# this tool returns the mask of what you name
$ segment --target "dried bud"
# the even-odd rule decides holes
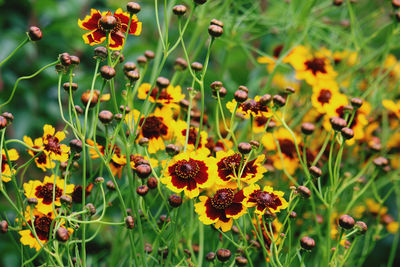
[[[38,203],[38,199],[36,198],[30,197],[32,198],[28,198],[27,200],[28,204],[32,206],[36,206]]]
[[[236,264],[239,266],[246,266],[248,264],[248,260],[245,257],[241,256],[237,256],[235,259]]]
[[[92,98],[91,95],[91,91],[89,90],[85,91],[87,92],[82,93],[81,100],[82,104],[86,107],[89,101],[90,100],[89,108],[93,108],[97,103],[99,99],[99,97],[97,93],[95,92],[92,93]],[[90,98],[91,96],[91,99]]]
[[[63,194],[60,198],[60,202],[65,205],[71,205],[72,203],[72,198],[68,196],[64,195]]]
[[[80,63],[80,58],[78,56],[72,55],[70,56],[71,62],[71,64],[74,65],[79,65]]]
[[[222,249],[218,249],[216,255],[217,253],[217,257],[219,261],[223,262],[228,261],[231,256],[231,252],[230,250],[221,248]]]
[[[361,107],[363,103],[363,102],[364,101],[359,98],[352,98],[351,101],[351,105],[355,108],[357,109]]]
[[[7,122],[8,126],[9,125],[14,121],[14,117],[12,113],[8,112],[3,112],[1,116],[5,118],[6,118]]]
[[[330,124],[331,122],[332,128],[336,131],[342,131],[340,130],[344,127],[346,127],[347,123],[345,120],[339,117],[331,117],[330,120]]]
[[[248,93],[242,90],[237,90],[236,92],[235,90],[234,96],[235,100],[239,103],[245,102],[246,101],[248,97]]]
[[[111,191],[115,191],[116,187],[112,180],[109,180],[109,182],[108,180],[106,184],[107,188]]]
[[[92,216],[96,214],[96,210],[95,206],[91,203],[87,203],[89,204],[86,204],[85,208],[87,209],[85,210],[88,210],[90,215]]]
[[[193,62],[191,65],[192,70],[196,72],[198,72],[202,70],[203,69],[203,65],[201,63],[197,62]]]
[[[299,186],[297,189],[297,193],[301,194],[301,196],[303,196],[305,198],[309,198],[311,197],[311,193],[310,189],[305,186]]]
[[[105,65],[101,67],[100,72],[102,77],[107,80],[112,79],[114,76],[115,78],[116,72],[114,68],[110,66]]]
[[[147,186],[151,189],[153,189],[157,188],[158,182],[158,180],[154,177],[150,177],[147,181]]]
[[[182,203],[182,197],[178,195],[174,194],[173,194],[169,196],[168,201],[171,206],[172,207],[174,208],[179,207]]]
[[[173,7],[173,13],[178,16],[181,16],[185,14],[187,10],[186,6],[182,5],[177,5]]]
[[[165,88],[169,86],[170,82],[167,78],[163,77],[158,77],[156,81],[157,87],[159,87],[161,89]]]
[[[208,28],[208,32],[211,36],[216,38],[221,36],[223,33],[223,28],[217,25],[210,25]]]
[[[358,233],[361,234],[365,234],[368,229],[368,227],[366,223],[362,221],[357,221],[355,225],[355,227],[359,230]]]
[[[322,171],[319,167],[315,166],[311,166],[309,169],[311,175],[315,178],[317,178],[321,177],[322,173]]]
[[[102,177],[99,177],[95,178],[94,182],[97,184],[101,184],[104,183],[104,178]]]
[[[8,222],[4,220],[0,222],[0,232],[4,234],[8,232]]]
[[[100,121],[104,124],[108,124],[108,123],[112,122],[113,118],[114,118],[114,116],[112,112],[107,110],[103,110],[99,113],[98,117]]]
[[[274,95],[273,98],[273,102],[276,106],[281,107],[285,105],[286,103],[286,99],[280,95]]]
[[[65,52],[66,53],[62,53],[59,57],[59,59],[62,65],[67,67],[67,66],[71,65],[71,61],[70,56],[69,54]]]
[[[174,65],[175,69],[183,71],[184,70],[187,68],[188,64],[185,59],[184,59],[180,57],[178,57],[175,61]]]
[[[339,223],[340,227],[341,227],[346,230],[349,230],[353,228],[355,224],[355,219],[348,215],[342,215],[339,219]]]
[[[216,19],[212,19],[210,22],[210,25],[216,25],[222,28],[224,27],[224,23],[221,21]]]
[[[144,56],[140,56],[137,58],[137,62],[139,66],[143,66],[147,64],[147,58]]]
[[[144,179],[148,177],[151,173],[151,167],[147,164],[142,164],[137,166],[136,165],[136,170],[135,170],[137,175],[141,178]]]
[[[214,252],[210,252],[206,254],[206,257],[205,257],[207,261],[213,261],[215,259],[216,255]]]
[[[41,40],[43,36],[42,32],[39,28],[35,26],[31,26],[29,29],[28,34],[30,40],[33,41],[37,41]]]
[[[341,129],[341,131],[343,138],[348,139],[350,139],[354,137],[354,132],[351,128],[345,127]]]
[[[63,84],[63,89],[68,92],[70,91],[70,88],[72,92],[76,91],[78,88],[78,84],[76,83],[71,83],[67,82]]]
[[[75,105],[74,107],[76,112],[81,115],[85,112],[83,110],[79,105]]]
[[[94,58],[97,59],[101,59],[103,60],[107,58],[108,54],[107,48],[102,46],[101,46],[94,48]]]
[[[239,152],[243,154],[247,154],[250,153],[251,149],[252,151],[252,147],[250,143],[249,143],[241,142],[243,143],[239,143],[238,148]]]
[[[69,238],[69,233],[67,229],[63,227],[59,227],[56,232],[56,237],[58,241],[62,242],[66,242]]]
[[[166,149],[167,153],[171,156],[173,156],[177,155],[180,151],[179,147],[173,144],[168,144],[166,147]]]
[[[259,101],[262,105],[268,105],[271,101],[272,97],[270,96],[272,95],[266,94],[262,96]]]
[[[301,247],[306,250],[311,250],[315,247],[315,243],[314,239],[310,238],[312,237],[304,236],[306,237],[301,238],[300,243]]]
[[[139,196],[144,196],[148,193],[149,189],[150,188],[146,185],[141,185],[139,186],[138,186],[136,190],[137,194],[141,195]]]
[[[6,128],[7,126],[7,119],[5,117],[1,116],[0,117],[0,130]]]
[[[301,129],[302,133],[306,135],[310,135],[314,132],[315,128],[314,124],[308,122],[301,124]]]
[[[127,228],[129,229],[133,229],[135,224],[134,225],[134,220],[132,216],[127,216],[125,219],[125,223]]]

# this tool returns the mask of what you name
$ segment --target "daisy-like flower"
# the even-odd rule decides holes
[[[234,189],[237,188],[237,178],[240,165],[242,161],[242,156],[240,153],[236,153],[232,150],[226,151],[218,151],[216,154],[218,173],[216,181],[217,184],[225,187]],[[262,154],[253,160],[249,160],[245,166],[244,164],[247,158],[243,158],[243,163],[244,167],[239,181],[249,184],[254,183],[262,178],[265,172],[267,171],[261,164],[264,160],[265,156]]]
[[[221,188],[215,193],[213,197],[201,196],[199,198],[200,202],[195,204],[195,210],[199,215],[199,220],[205,224],[209,225],[214,223],[217,229],[221,228],[222,231],[225,232],[231,229],[233,223],[233,219],[237,219],[246,213],[246,206],[243,204],[246,202],[246,198],[243,193],[243,189],[235,193],[232,189],[226,188]]]
[[[171,105],[171,107],[177,107],[180,101],[185,98],[185,95],[181,93],[181,88],[179,85],[174,87],[175,86],[169,85],[166,89],[162,89],[160,93],[158,87],[153,88],[150,93],[148,100],[153,103],[155,102],[159,103],[163,105]],[[149,83],[142,83],[138,89],[138,98],[144,100],[145,100],[150,90],[151,86]],[[160,95],[159,96],[156,102],[156,100],[158,93]]]
[[[46,124],[43,128],[44,132],[43,137],[43,148],[44,152],[48,155],[50,159],[55,160],[62,162],[64,162],[68,160],[68,153],[70,149],[67,145],[63,144],[60,144],[61,141],[65,139],[65,133],[60,131],[56,132],[55,133],[55,128],[50,125]]]
[[[400,101],[395,102],[392,100],[383,100],[382,103],[383,106],[387,109],[392,112],[396,115],[399,120],[400,118]]]
[[[14,172],[10,166],[9,166],[7,158],[6,152],[3,148],[2,153],[2,160],[1,165],[2,181],[5,182],[9,182]],[[18,153],[15,149],[9,149],[8,151],[7,149],[8,159],[11,161],[15,161],[19,158],[19,154]]]
[[[325,82],[313,87],[313,93],[311,97],[312,104],[315,109],[320,113],[324,114],[327,113],[332,106],[332,102],[340,100],[337,98],[343,98],[347,99],[345,95],[339,93],[339,89],[337,83],[333,81],[327,81],[329,82]]]
[[[185,121],[179,120],[173,123],[174,135],[176,136],[178,145],[184,146],[186,140],[187,124]],[[189,131],[187,150],[188,151],[194,151],[196,142],[198,135],[198,129],[192,126],[190,126]],[[208,141],[208,135],[206,131],[201,131],[199,143],[197,148],[197,152],[202,153],[204,153],[208,155],[210,152],[206,145]]]
[[[292,65],[296,72],[296,79],[304,80],[311,85],[315,85],[320,82],[334,79],[337,75],[332,66],[325,50],[321,50],[314,53],[311,53],[307,47],[301,46],[297,46],[292,50],[284,60],[284,62],[289,63]]]
[[[272,57],[262,56],[264,57],[259,57],[257,58],[257,62],[261,64],[267,64],[267,70],[270,74],[273,71],[276,65],[276,61],[277,61],[280,55],[283,48],[283,45],[278,45],[273,49],[273,53]]]
[[[177,193],[184,191],[185,195],[190,198],[193,198],[199,195],[199,188],[206,188],[212,186],[214,183],[217,172],[217,166],[216,168],[215,158],[207,156],[203,154],[191,152],[187,152],[176,155],[169,163],[163,176],[160,180],[162,183],[166,184],[169,189]]]
[[[110,35],[109,41],[109,45],[110,49],[115,50],[119,50],[123,45],[125,37],[125,33],[128,31],[129,34],[136,35],[140,35],[142,27],[142,23],[138,21],[137,15],[132,15],[132,18],[130,26],[129,31],[128,30],[129,19],[130,17],[129,13],[125,12],[120,8],[118,8],[113,15],[110,11],[102,12],[91,8],[91,14],[86,16],[83,20],[78,20],[79,27],[85,30],[90,31],[82,36],[86,44],[90,44],[91,46],[99,44],[105,41],[107,36],[108,31]],[[108,24],[114,24],[111,29],[104,29],[104,22],[108,22]]]
[[[40,211],[45,214],[52,212],[53,192],[54,190],[54,206],[61,206],[60,198],[63,194],[68,196],[73,192],[74,188],[73,184],[64,185],[64,179],[61,179],[53,175],[51,176],[45,176],[43,182],[36,180],[32,180],[27,183],[24,183],[23,187],[27,198],[36,198],[38,201],[36,208]],[[55,185],[53,184],[55,180]]]
[[[262,215],[266,212],[273,213],[281,212],[281,210],[286,209],[288,205],[287,201],[283,198],[284,192],[280,191],[274,191],[271,186],[265,186],[261,191],[259,184],[251,184],[243,189],[244,194],[247,198],[246,207],[256,207],[255,213]]]
[[[285,168],[289,174],[293,174],[299,165],[299,161],[297,155],[295,144],[292,136],[289,131],[283,128],[280,128],[272,133],[267,133],[263,136],[261,141],[264,147],[269,151],[278,151],[276,144],[274,139],[277,139],[282,155],[283,161],[280,156],[278,152],[270,157],[273,162],[274,167],[280,170]],[[295,135],[297,143],[300,144],[300,138],[296,135]]]
[[[250,114],[251,115],[255,117],[260,116],[267,117],[267,118],[272,116],[272,112],[268,106],[261,103],[260,102],[260,96],[257,96],[253,99],[249,99],[244,102],[239,104],[237,108],[236,113],[243,115],[246,119],[250,118]],[[236,107],[237,103],[235,99],[233,99],[233,100],[227,103],[226,106],[228,110],[232,113]]]
[[[110,144],[109,146],[109,151],[113,153],[111,159],[109,163],[109,166],[111,170],[113,175],[119,177],[117,178],[121,178],[122,174],[122,170],[123,168],[126,164],[126,156],[122,154],[122,152],[120,148],[116,145],[115,144],[112,150],[110,150]],[[89,151],[90,157],[93,159],[99,158],[101,155],[102,157],[106,156],[106,152],[105,147],[96,143],[96,144],[91,140],[89,139],[85,142],[90,146]],[[97,148],[100,153],[100,156],[94,147],[96,146]]]
[[[138,120],[139,120],[139,135],[137,139],[137,143],[143,136],[149,139],[148,149],[149,153],[155,153],[160,150],[165,150],[165,145],[164,141],[171,139],[173,134],[172,123],[172,110],[168,107],[164,107],[160,109],[158,107],[153,114],[151,114],[145,118],[143,114],[140,119],[139,118],[140,112],[137,110],[133,110],[127,115],[125,120],[129,127],[131,132],[136,132],[134,128]]]

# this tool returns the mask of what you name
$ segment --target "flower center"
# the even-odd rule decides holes
[[[155,100],[156,99],[158,94],[159,94],[158,99],[159,100],[172,100],[172,97],[168,94],[167,90],[163,89],[162,89],[160,93],[158,88],[153,88],[150,94],[151,98],[152,96]]]
[[[193,179],[199,173],[200,169],[200,168],[196,162],[195,160],[189,159],[189,161],[185,160],[181,160],[176,163],[175,166],[175,172],[178,177],[182,179]]]
[[[318,74],[317,73],[317,72],[326,73],[325,64],[324,58],[312,58],[314,59],[305,62],[305,64],[308,70],[311,70],[314,75]]]
[[[233,201],[234,197],[234,194],[232,190],[230,189],[219,189],[211,200],[211,203],[214,208],[219,209],[225,209],[231,205]]]
[[[191,127],[189,130],[188,144],[193,144],[193,146],[196,142],[197,138],[197,130],[195,128]],[[186,129],[182,130],[182,135],[186,137]],[[200,141],[198,147],[200,148],[202,146],[201,143]],[[201,139],[201,136],[200,137]]]
[[[238,171],[240,166],[241,159],[241,155],[238,153],[234,153],[236,154],[227,157],[223,160],[224,168],[224,169],[232,171]]]
[[[121,28],[122,27],[121,22],[119,18],[112,15],[111,12],[107,12],[107,14],[106,15],[101,17],[98,21],[98,27],[102,32],[106,32],[108,31],[112,33],[118,32]]]
[[[45,185],[36,187],[36,197],[41,198],[43,199],[43,203],[45,204],[49,204],[52,203],[53,195],[53,183],[46,183]],[[55,186],[55,199],[61,197],[63,191],[57,186]]]
[[[257,110],[257,103],[256,101],[251,99],[246,101],[240,105],[243,110],[243,111],[247,112],[248,110],[252,110],[250,111],[256,112]]]
[[[256,194],[256,200],[259,205],[269,206],[273,201],[273,197],[268,193],[264,191],[261,191]]]
[[[47,143],[44,145],[45,149],[45,150],[60,154],[61,149],[60,146],[58,138],[48,135],[46,138]]]
[[[167,133],[167,128],[163,122],[161,117],[152,116],[148,116],[144,123],[143,125],[143,117],[140,122],[141,125],[142,123],[142,132],[143,136],[150,139],[151,138],[157,138],[161,135],[166,135]]]
[[[322,89],[320,92],[320,93],[318,97],[318,102],[323,103],[321,104],[329,103],[332,96],[332,95],[331,91],[330,91],[326,89]]]
[[[291,140],[287,139],[282,139],[284,140],[280,140],[279,142],[281,150],[282,153],[288,157],[292,159],[294,158],[294,154],[296,153],[296,149],[294,144]]]

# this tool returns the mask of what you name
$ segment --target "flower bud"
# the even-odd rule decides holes
[[[56,232],[56,237],[58,241],[62,242],[66,242],[69,238],[69,233],[67,229],[63,227],[59,227]]]
[[[153,249],[151,244],[149,243],[145,243],[144,245],[144,249],[145,253],[149,253],[148,254],[152,253]]]
[[[12,113],[8,112],[3,112],[1,116],[5,118],[6,118],[7,122],[7,125],[9,125],[14,121],[14,117]]]
[[[141,138],[139,141],[139,145],[143,147],[147,147],[149,142],[149,139],[145,137]]]
[[[304,236],[306,237],[301,238],[300,243],[301,247],[306,250],[311,250],[315,247],[315,243],[314,239],[310,238],[312,237]]]
[[[91,91],[89,90],[85,91],[87,92],[82,93],[81,100],[82,104],[86,107],[91,97],[91,102],[90,100],[89,108],[93,108],[97,103],[99,99],[98,95],[94,92],[92,94],[92,98],[91,95]]]
[[[107,14],[103,16],[102,16],[98,22],[99,25],[101,30],[105,31],[109,31],[114,29],[117,25],[118,21],[117,20],[113,15]]]
[[[125,223],[127,228],[129,229],[133,229],[135,224],[134,225],[134,220],[132,216],[127,216],[125,219]]]
[[[32,198],[28,198],[27,200],[28,204],[32,206],[36,206],[38,203],[38,199],[36,198],[30,197]]]
[[[284,91],[285,93],[291,95],[289,94],[294,94],[295,93],[295,89],[292,87],[286,87]]]
[[[29,29],[28,34],[30,40],[33,41],[37,41],[41,40],[43,36],[42,32],[40,28],[35,26],[31,26]]]
[[[79,105],[75,105],[74,107],[76,112],[81,115],[85,112],[83,110]]]
[[[168,201],[171,206],[171,207],[175,208],[180,206],[182,204],[182,200],[181,196],[174,194],[173,194],[169,196]]]
[[[136,82],[140,77],[139,71],[138,73],[136,70],[131,70],[133,71],[129,71],[125,73],[125,75],[129,80],[131,82]]]
[[[276,106],[281,107],[285,105],[286,103],[286,99],[280,95],[274,95],[273,98],[273,102]]]
[[[71,205],[72,203],[72,198],[68,196],[64,195],[63,194],[60,198],[60,202],[64,205]]]
[[[8,222],[4,220],[0,222],[0,232],[4,234],[8,232]]]
[[[70,88],[72,92],[73,92],[77,91],[78,87],[78,84],[76,83],[71,83],[67,82],[63,84],[63,89],[67,92],[71,91],[70,90]]]
[[[376,166],[381,167],[388,165],[389,163],[388,159],[384,157],[377,157],[379,158],[375,158],[373,161],[373,162]]]
[[[248,96],[248,93],[242,90],[239,90],[235,91],[234,95],[234,99],[239,103],[241,103],[247,100]]]
[[[357,109],[361,107],[363,103],[363,102],[364,101],[359,98],[352,98],[351,101],[351,105],[355,108]]]
[[[259,148],[260,144],[258,141],[252,140],[250,141],[250,145],[251,145],[253,149],[255,149]]]
[[[101,59],[103,60],[107,58],[108,54],[107,48],[102,46],[101,46],[94,48],[94,58],[97,59]]]
[[[146,50],[144,54],[145,57],[149,60],[151,60],[155,58],[155,54],[154,52],[150,50]]]
[[[266,94],[262,96],[259,101],[262,105],[268,105],[271,101],[272,97],[270,96],[272,95]]]
[[[365,234],[368,229],[368,227],[366,223],[362,221],[357,221],[355,225],[355,227],[359,230],[358,233],[361,234]]]
[[[71,64],[74,65],[79,65],[80,63],[80,58],[78,56],[72,55],[70,56],[71,62]]]
[[[314,124],[308,122],[301,124],[301,129],[302,133],[306,135],[310,135],[314,132],[315,128]]]
[[[144,179],[148,177],[151,173],[151,167],[147,164],[141,164],[137,166],[135,172],[136,170],[136,174],[141,178]]]
[[[221,98],[224,98],[226,96],[227,92],[227,91],[225,87],[221,87],[220,91],[219,89],[219,94]]]
[[[215,81],[213,82],[212,82],[210,86],[213,92],[216,91],[220,90],[222,88],[223,84],[221,81]]]
[[[247,154],[250,153],[251,149],[252,151],[252,147],[251,144],[243,142],[241,143],[239,143],[238,148],[239,152],[243,154]]]
[[[97,179],[96,177],[94,181],[95,183],[96,184],[100,184],[104,183],[104,178],[102,177],[97,177]]]
[[[192,70],[196,72],[198,72],[202,70],[203,69],[203,65],[201,63],[197,62],[193,62],[191,65]]]
[[[85,208],[87,209],[85,210],[88,210],[90,215],[92,216],[96,214],[96,210],[95,206],[91,203],[87,203],[89,204],[86,204]]]
[[[239,266],[246,266],[248,264],[248,260],[245,257],[241,256],[237,256],[235,259],[236,264]]]
[[[137,58],[137,62],[139,66],[143,66],[147,64],[147,58],[144,56],[140,56]]]
[[[138,186],[136,190],[137,194],[141,195],[139,196],[144,196],[148,193],[149,189],[147,185],[142,185]]]
[[[214,252],[210,252],[206,254],[206,257],[205,257],[207,261],[213,261],[215,259],[216,255]]]
[[[185,14],[187,10],[186,6],[182,5],[177,5],[173,7],[173,13],[178,16],[181,16]]]
[[[165,88],[169,86],[170,82],[167,78],[163,77],[158,77],[156,81],[157,87],[159,87],[161,89]]]
[[[210,25],[208,28],[208,32],[211,36],[216,38],[221,36],[223,33],[223,28],[219,26],[215,25]]]
[[[135,2],[129,2],[127,5],[127,11],[132,14],[136,14],[140,12],[141,11],[141,7],[140,4],[139,4]]]
[[[113,181],[112,180],[109,180],[109,182],[108,180],[106,184],[107,188],[111,191],[113,191],[117,188],[116,187]]]
[[[316,166],[311,166],[309,169],[310,174],[315,178],[317,178],[321,177],[322,173],[321,169]]]
[[[171,156],[173,156],[177,155],[180,151],[180,150],[176,145],[172,144],[168,144],[166,147],[166,149],[167,153]]]
[[[348,215],[342,215],[339,219],[339,223],[340,227],[341,227],[346,230],[349,230],[353,228],[355,224],[355,219]]]
[[[295,219],[297,218],[297,213],[295,211],[291,211],[290,215],[289,216],[290,218]]]
[[[67,66],[71,65],[71,61],[70,56],[69,54],[65,52],[66,53],[62,53],[59,57],[59,59],[62,65],[67,67]]]
[[[299,186],[296,190],[297,190],[297,194],[298,193],[305,198],[309,198],[311,197],[311,193],[310,189],[305,186],[301,186],[303,185]]]
[[[112,112],[107,110],[103,110],[99,113],[98,117],[100,121],[104,124],[110,124],[108,123],[112,122],[114,116]]]
[[[354,136],[354,132],[351,128],[345,127],[341,129],[341,133],[344,139],[348,139],[346,140],[353,138]]]
[[[135,63],[133,62],[126,62],[124,65],[123,70],[124,68],[124,72],[128,72],[134,70],[136,70],[137,67]]]
[[[224,23],[221,21],[216,19],[212,19],[210,22],[210,25],[216,25],[222,28],[224,27]]]
[[[231,256],[231,252],[230,250],[221,248],[222,249],[218,249],[216,254],[219,261],[223,262],[228,261]]]
[[[333,0],[333,5],[338,6],[342,5],[344,1],[345,0]]]
[[[336,131],[342,131],[340,130],[344,127],[346,127],[347,123],[345,120],[339,117],[331,117],[330,120],[330,124],[331,122],[332,128]]]
[[[157,188],[158,182],[158,180],[154,177],[150,177],[147,181],[147,186],[151,189],[153,189]]]
[[[115,78],[116,72],[114,68],[110,66],[105,65],[101,67],[100,71],[101,75],[104,79],[109,80],[113,78],[114,76]]]
[[[69,143],[70,146],[72,151],[75,152],[80,153],[82,150],[82,141],[77,139],[72,139]]]
[[[344,114],[350,114],[352,113],[354,109],[353,106],[349,105],[345,105],[344,104],[343,109]]]
[[[176,70],[182,70],[180,71],[186,70],[186,69],[188,66],[188,64],[185,59],[184,59],[180,57],[178,57],[175,61],[174,66]]]
[[[0,130],[1,130],[7,127],[7,119],[5,117],[1,116],[0,117]]]

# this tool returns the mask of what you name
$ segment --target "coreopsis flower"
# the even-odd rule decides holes
[[[184,145],[186,141],[187,123],[185,121],[179,120],[173,122],[174,135],[176,136],[177,140],[177,145],[179,145],[184,146]],[[189,132],[187,148],[187,151],[193,151],[195,150],[195,146],[198,135],[198,129],[190,125]],[[201,131],[200,137],[197,149],[196,151],[202,153],[207,154],[207,156],[210,152],[206,145],[208,140],[208,135],[206,131]]]
[[[262,56],[264,57],[259,57],[257,58],[257,62],[261,64],[267,64],[267,70],[270,74],[273,71],[276,65],[276,61],[278,60],[280,55],[283,48],[283,45],[278,45],[273,49],[273,53],[272,57]]]
[[[261,141],[267,151],[278,151],[277,146],[275,140],[276,139],[279,145],[282,156],[282,160],[278,152],[270,157],[273,162],[274,167],[280,170],[282,170],[284,167],[289,174],[293,174],[297,168],[299,164],[299,158],[298,160],[295,144],[292,136],[289,131],[283,128],[280,128],[272,133],[267,133],[263,136]],[[301,139],[295,134],[296,141],[299,145]]]
[[[242,155],[233,151],[233,150],[226,151],[218,151],[216,154],[217,165],[218,169],[218,173],[216,181],[217,184],[228,188],[237,188],[237,178],[239,175],[239,168],[241,164],[242,160]],[[243,158],[243,169],[242,174],[240,178],[241,183],[245,183],[249,184],[254,183],[262,178],[264,174],[267,170],[261,165],[264,160],[265,156],[263,154],[258,156],[256,159],[250,160],[245,164],[246,158]]]
[[[163,177],[159,180],[163,183],[166,184],[169,189],[177,193],[184,191],[185,195],[190,198],[193,198],[199,195],[199,189],[209,187],[214,184],[217,173],[215,158],[206,156],[205,154],[191,152],[187,152],[176,155],[169,163]]]
[[[164,107],[162,108],[157,108],[155,112],[146,117],[142,114],[140,118],[139,118],[140,112],[137,110],[133,110],[127,115],[125,120],[130,130],[135,133],[136,131],[135,127],[139,119],[138,126],[139,134],[137,142],[143,137],[149,138],[148,149],[149,153],[155,153],[160,150],[165,150],[165,145],[164,141],[171,139],[173,134],[172,123],[172,110],[168,107]]]
[[[62,162],[64,162],[68,160],[68,153],[70,149],[67,145],[63,144],[60,144],[61,141],[65,139],[65,133],[61,131],[55,132],[55,128],[50,125],[46,124],[43,128],[44,132],[42,139],[43,139],[43,149],[44,151],[48,156],[51,160],[56,160]]]
[[[344,50],[342,51],[338,51],[334,52],[332,56],[335,64],[340,64],[344,63],[348,66],[353,66],[359,62],[358,58],[357,52],[352,51],[348,50]]]
[[[268,106],[260,102],[260,96],[257,96],[253,99],[249,99],[244,102],[239,104],[237,108],[236,113],[243,115],[246,119],[250,118],[250,114],[254,117],[262,116],[267,118],[272,116],[272,112]],[[227,103],[226,105],[227,109],[231,112],[234,112],[234,110],[237,104],[237,102],[234,98],[233,100]]]
[[[111,150],[111,144],[109,144],[109,148],[108,153],[112,153],[111,159],[109,163],[109,166],[113,175],[119,178],[121,178],[122,174],[122,170],[123,168],[126,164],[126,156],[122,154],[122,152],[120,148],[116,145],[115,144]],[[98,143],[95,144],[93,140],[88,139],[87,141],[86,141],[89,146],[89,154],[92,159],[96,159],[96,158],[107,156],[107,154],[104,146],[97,144]],[[97,147],[97,150],[94,148]],[[99,153],[97,151],[98,149]]]
[[[337,74],[333,68],[327,55],[326,51],[318,51],[313,53],[307,48],[303,46],[297,46],[290,52],[284,60],[285,63],[290,63],[295,70],[296,74],[296,79],[305,80],[308,84],[312,85],[329,80],[335,79]]]
[[[163,88],[160,92],[158,87],[153,88],[150,93],[148,100],[153,103],[155,102],[159,103],[163,105],[169,105],[172,107],[178,107],[179,102],[186,97],[185,96],[185,95],[181,93],[181,88],[179,85],[174,87],[173,85],[169,85],[167,88]],[[142,83],[138,89],[138,98],[144,100],[145,100],[150,90],[151,86],[149,83]],[[159,94],[158,99],[157,97]],[[157,102],[156,99],[157,98]]]
[[[195,204],[195,212],[199,214],[199,220],[207,225],[214,224],[215,228],[219,229],[219,227],[224,233],[232,228],[233,219],[237,219],[246,213],[246,206],[243,204],[246,202],[246,198],[243,193],[243,190],[236,192],[231,189],[227,188],[220,188],[212,197],[202,196],[199,197],[200,202]]]
[[[337,98],[345,98],[347,102],[347,100],[346,96],[340,93],[339,90],[337,83],[333,81],[329,81],[331,82],[326,82],[313,87],[313,93],[311,97],[312,104],[315,109],[320,113],[324,114],[330,111],[330,109],[333,105],[331,104],[336,101],[340,101],[342,100]]]
[[[9,166],[7,158],[6,152],[3,148],[2,150],[2,160],[1,164],[2,180],[3,182],[7,182],[10,181],[12,176],[14,172],[14,170]],[[7,152],[9,161],[16,161],[19,157],[19,156],[18,152],[14,149],[8,149]]]
[[[57,177],[53,176],[45,176],[43,182],[36,180],[32,180],[27,183],[24,183],[23,187],[25,193],[24,193],[27,198],[36,198],[38,201],[36,208],[40,211],[45,214],[52,212],[53,208],[53,193],[54,195],[54,206],[61,206],[60,197],[63,195],[69,196],[73,192],[74,188],[74,184],[65,184],[64,179],[60,179],[57,175]]]
[[[109,11],[101,12],[99,10],[91,9],[91,14],[86,16],[83,20],[78,20],[79,27],[85,30],[90,31],[82,36],[85,43],[91,45],[91,46],[99,44],[105,41],[108,33],[110,34],[109,45],[110,49],[115,50],[119,50],[123,46],[125,39],[125,33],[128,31],[128,34],[136,35],[140,35],[142,27],[142,23],[138,21],[137,15],[132,15],[132,18],[129,30],[128,30],[128,26],[130,17],[129,13],[125,12],[119,7],[113,14]],[[112,29],[105,29],[103,25],[102,21],[111,21],[115,25],[111,25]]]
[[[399,120],[400,118],[400,101],[395,102],[392,100],[383,100],[382,103],[383,106],[387,109],[392,112],[396,115]]]
[[[284,192],[280,191],[274,191],[271,186],[265,186],[261,191],[259,184],[251,184],[243,189],[244,194],[247,198],[246,207],[256,207],[255,213],[262,215],[266,212],[272,213],[276,213],[288,207],[287,201],[283,198]]]

